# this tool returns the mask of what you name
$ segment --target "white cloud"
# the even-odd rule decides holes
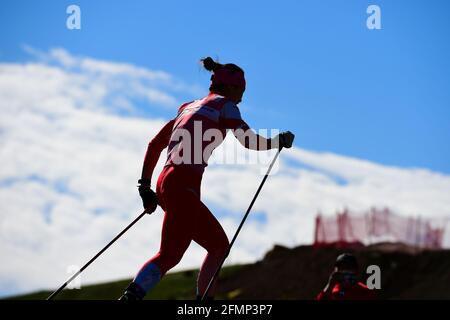
[[[151,70],[126,63],[113,62],[78,56],[74,56],[62,48],[55,48],[46,52],[24,45],[24,50],[43,63],[61,68],[72,76],[76,74],[80,76],[79,80],[84,81],[84,85],[90,87],[89,94],[94,90],[104,99],[105,87],[109,89],[108,93],[109,97],[129,97],[145,99],[148,103],[171,108],[175,107],[180,104],[176,97],[178,93],[188,94],[195,96],[204,92],[198,85],[188,85],[166,72],[158,70]],[[72,87],[70,83],[68,88]]]
[[[66,268],[71,265],[82,265],[140,212],[141,206],[135,187],[148,141],[164,123],[163,119],[140,118],[130,115],[123,117],[118,111],[133,110],[137,99],[146,98],[150,104],[175,107],[178,101],[170,87],[188,94],[194,89],[162,71],[154,71],[124,63],[117,63],[77,57],[62,49],[53,49],[47,53],[28,48],[39,61],[22,64],[0,63],[0,156],[2,163],[0,171],[0,250],[3,262],[0,266],[0,293],[9,294],[59,286],[67,277]],[[406,169],[383,166],[370,162],[332,154],[322,154],[294,148],[282,152],[279,170],[269,178],[261,193],[228,261],[232,263],[254,261],[277,242],[288,246],[311,242],[314,216],[318,210],[330,214],[345,206],[359,211],[375,205],[388,206],[402,214],[446,217],[450,211],[450,176],[421,169]],[[211,165],[205,173],[202,192],[205,203],[220,214],[219,218],[230,239],[261,180],[268,161],[263,165]],[[158,251],[162,214],[159,210],[151,216],[146,216],[82,275],[83,284],[132,276],[142,263]],[[200,266],[204,252],[196,245],[192,245],[177,269]],[[234,147],[229,136],[212,160],[220,158],[223,153]],[[264,158],[270,161],[273,152]],[[162,158],[155,173],[161,168]]]

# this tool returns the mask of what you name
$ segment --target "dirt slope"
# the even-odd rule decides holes
[[[376,264],[381,268],[381,290],[377,290],[378,298],[383,299],[450,299],[450,250],[433,251],[419,250],[399,244],[381,244],[372,246],[349,249],[340,249],[331,247],[318,249],[310,246],[301,246],[291,249],[279,246],[275,246],[262,260],[254,264],[243,267],[239,272],[221,280],[219,292],[231,299],[313,299],[326,283],[336,257],[343,252],[351,252],[355,254],[360,264],[361,277],[364,282],[367,277],[366,270],[367,265]]]

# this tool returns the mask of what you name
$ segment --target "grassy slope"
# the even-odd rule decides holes
[[[162,299],[195,299],[195,287],[198,270],[190,270],[167,274],[162,280],[146,297],[146,299]],[[54,299],[79,300],[114,300],[118,298],[131,280],[130,279],[113,282],[86,286],[79,290],[75,289],[71,290],[64,290]],[[41,291],[39,292],[8,298],[16,300],[44,300],[52,293],[49,291]],[[224,267],[221,272],[220,279],[225,279],[231,276],[240,269],[244,265],[236,265]],[[225,293],[216,297],[218,298],[225,299],[229,298],[229,294]]]

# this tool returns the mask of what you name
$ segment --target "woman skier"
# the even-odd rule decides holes
[[[142,175],[139,181],[139,191],[144,207],[148,213],[152,213],[159,204],[165,213],[162,228],[160,251],[144,264],[134,279],[126,289],[120,300],[141,300],[160,280],[169,270],[178,264],[193,239],[208,251],[200,270],[197,281],[197,299],[201,298],[222,259],[227,252],[229,241],[221,225],[201,200],[200,195],[202,175],[212,152],[223,140],[228,129],[232,130],[239,142],[247,148],[254,150],[266,150],[283,147],[290,148],[295,136],[289,131],[281,133],[271,139],[267,139],[253,132],[243,119],[237,106],[241,101],[246,85],[243,69],[234,64],[221,64],[208,57],[201,60],[205,69],[212,72],[209,94],[204,98],[183,104],[179,109],[176,117],[167,123],[149,143],[143,165]],[[157,181],[156,194],[151,189],[152,173],[162,150],[168,146],[166,163]],[[216,280],[208,294],[208,298],[213,299]]]

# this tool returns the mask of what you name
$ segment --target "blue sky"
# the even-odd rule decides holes
[[[20,62],[30,60],[22,46],[27,45],[43,50],[60,46],[73,54],[105,60],[126,62],[171,73],[186,83],[207,87],[209,75],[199,69],[195,61],[208,54],[223,61],[236,63],[245,69],[248,85],[242,112],[247,121],[255,128],[276,128],[293,130],[297,136],[296,145],[309,150],[327,151],[402,167],[422,167],[450,174],[450,151],[448,146],[450,109],[450,45],[448,40],[450,31],[450,3],[444,0],[422,1],[342,1],[227,1],[220,4],[209,1],[178,1],[3,1],[0,13],[0,62]],[[75,31],[66,30],[66,7],[71,4],[80,5],[82,14],[82,29]],[[366,9],[369,4],[379,4],[382,14],[382,30],[367,30],[366,25]],[[160,117],[169,118],[175,113],[173,109],[160,110]]]

